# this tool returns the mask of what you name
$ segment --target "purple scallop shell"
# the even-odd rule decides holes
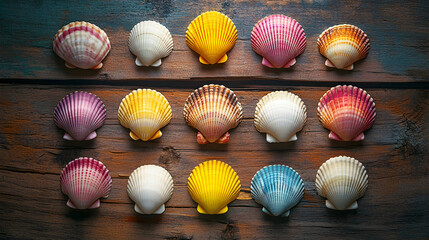
[[[86,209],[97,208],[100,206],[100,202],[99,198],[103,197],[107,198],[111,190],[112,182],[108,169],[103,164],[103,163],[92,158],[84,157],[80,157],[71,162],[62,170],[60,178],[62,192],[67,195],[68,195],[69,199],[67,203],[67,206],[78,209]]]
[[[103,125],[106,118],[106,111],[105,106],[101,100],[94,94],[86,92],[80,92],[76,91],[76,92],[69,94],[60,101],[55,110],[54,117],[55,122],[58,127],[66,131],[63,138],[67,140],[76,140],[78,141],[94,139],[97,135],[95,131]]]
[[[295,20],[289,17],[277,14],[268,16],[260,20],[254,27],[251,34],[251,42],[253,50],[260,55],[263,56],[262,64],[271,68],[288,68],[296,63],[295,57],[304,52],[306,45],[306,39],[304,31],[300,24]]]

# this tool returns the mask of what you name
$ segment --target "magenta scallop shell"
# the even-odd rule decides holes
[[[78,209],[88,209],[97,208],[100,206],[100,202],[99,198],[104,197],[106,199],[110,192],[112,184],[112,180],[106,167],[101,162],[92,158],[82,157],[76,159],[68,164],[62,171],[60,178],[62,192],[67,195],[68,195],[69,199],[67,203],[67,206]]]
[[[369,94],[363,89],[349,85],[339,85],[332,88],[323,95],[318,105],[318,113],[319,119],[325,128],[331,130],[328,138],[341,141],[360,141],[364,139],[364,132],[372,126],[374,122],[376,114],[375,104]]]
[[[57,106],[54,113],[54,119],[57,126],[66,131],[63,138],[67,140],[75,140],[79,141],[86,140],[91,140],[97,136],[95,130],[99,128],[103,125],[106,118],[106,110],[102,101],[94,94],[86,92],[77,92],[69,94],[60,101]]]
[[[300,24],[295,20],[289,17],[282,15],[270,15],[260,20],[254,27],[251,34],[251,43],[254,51],[263,57],[262,64],[271,68],[288,68],[296,63],[295,57],[304,52],[306,45],[306,39],[304,31]]]

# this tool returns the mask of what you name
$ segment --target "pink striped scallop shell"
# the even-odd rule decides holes
[[[263,57],[262,64],[271,68],[288,68],[292,66],[296,63],[296,57],[305,51],[306,44],[306,39],[304,31],[301,25],[295,20],[286,16],[277,14],[268,16],[260,20],[254,27],[251,34],[251,43],[254,51]]]
[[[72,22],[62,27],[55,36],[53,42],[53,51],[66,62],[66,67],[70,68],[93,69],[99,69],[103,66],[102,61],[107,55],[111,49],[111,45],[108,37],[106,33],[96,25],[84,21],[80,22]]]
[[[339,85],[332,88],[323,95],[318,105],[317,113],[323,126],[331,131],[329,135],[330,139],[342,141],[360,141],[364,139],[364,132],[372,126],[374,122],[376,114],[375,104],[369,94],[364,89],[349,85]]]
[[[106,108],[102,101],[94,94],[86,92],[79,92],[77,91],[64,97],[58,104],[54,113],[54,121],[58,127],[66,131],[63,138],[67,140],[75,140],[79,141],[86,140],[91,140],[97,136],[95,130],[99,128],[103,125],[106,118]]]
[[[87,209],[98,208],[100,205],[99,197],[107,198],[111,190],[112,182],[108,169],[105,167],[103,163],[92,158],[84,157],[80,157],[71,162],[62,170],[60,178],[62,192],[67,195],[68,195],[69,199],[67,203],[67,206],[78,209]]]

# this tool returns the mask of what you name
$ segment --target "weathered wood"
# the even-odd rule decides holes
[[[143,1],[95,0],[83,4],[70,1],[31,1],[23,2],[6,0],[0,3],[0,239],[277,239],[281,238],[302,239],[429,239],[429,165],[428,161],[429,44],[429,3],[425,1],[392,2],[375,0],[346,2],[336,1],[235,1],[147,0]],[[183,116],[183,105],[189,94],[196,88],[209,83],[223,84],[235,91],[243,106],[244,118],[240,125],[231,131],[231,142],[226,145],[199,145],[196,141],[196,130],[186,125]],[[318,100],[331,86],[350,83],[366,89],[376,102],[377,114],[374,126],[365,133],[365,140],[361,142],[338,142],[327,139],[328,132],[319,122],[316,111]],[[294,17],[303,27],[307,37],[307,48],[291,69],[269,69],[261,65],[261,57],[251,50],[250,34],[255,23],[264,16],[279,13]],[[333,211],[325,207],[325,199],[317,195],[314,183],[317,170],[324,161],[339,154],[355,157],[366,166],[369,176],[369,189],[359,201],[359,209],[352,211]],[[210,159],[222,160],[231,165],[239,175],[242,185],[240,196],[230,206],[228,213],[216,217],[198,214],[187,190],[187,177],[196,165]],[[256,104],[261,97],[273,90],[288,90],[300,96],[307,106],[308,120],[295,143],[266,144],[264,134],[257,132],[252,121]],[[64,63],[52,50],[52,39],[58,29],[70,21],[89,21],[104,29],[111,40],[112,48],[101,70],[72,70],[64,68]],[[132,141],[117,119],[117,109],[122,98],[135,88],[153,88],[163,93],[173,108],[173,120],[164,128],[162,138],[150,142]],[[81,156],[95,157],[107,166],[113,179],[113,188],[109,197],[102,200],[101,208],[88,211],[76,211],[65,206],[67,198],[60,191],[59,176],[62,168],[70,161]],[[283,164],[293,167],[305,181],[305,197],[291,212],[289,218],[274,218],[262,213],[261,208],[251,197],[249,188],[252,177],[261,168],[271,164]],[[185,43],[185,33],[188,25],[199,13],[215,9],[226,14],[234,21],[238,31],[238,42],[228,54],[229,60],[224,64],[208,66],[199,63],[197,54],[191,51]],[[107,119],[95,140],[84,142],[70,142],[62,139],[63,131],[54,125],[53,112],[56,105],[66,94],[77,90],[91,91],[103,100],[107,109]],[[166,168],[173,176],[175,187],[172,199],[166,205],[166,212],[159,216],[145,216],[135,213],[126,192],[127,177],[134,169],[144,164],[157,164]],[[362,28],[370,37],[371,49],[367,58],[357,63],[353,71],[332,70],[324,66],[324,57],[319,54],[316,45],[318,35],[326,28],[339,23],[350,23]],[[134,25],[142,20],[156,20],[165,25],[174,36],[174,51],[159,68],[135,67],[134,57],[128,50],[128,33]]]
[[[33,238],[61,238],[73,236],[73,238],[139,238],[143,236],[152,239],[171,238],[188,239],[192,237],[196,239],[220,238],[228,234],[233,234],[228,239],[252,239],[271,238],[275,236],[294,236],[300,238],[317,238],[340,235],[344,238],[401,238],[401,236],[425,237],[427,233],[422,231],[426,225],[427,209],[413,209],[397,206],[414,205],[424,205],[427,199],[421,194],[419,185],[424,185],[427,178],[417,176],[412,182],[405,177],[396,177],[388,179],[371,179],[371,186],[366,195],[359,201],[360,207],[357,211],[339,212],[325,209],[323,200],[315,194],[314,185],[306,182],[306,192],[303,201],[293,209],[289,218],[281,219],[264,215],[259,206],[249,199],[237,200],[231,204],[228,214],[217,216],[199,215],[184,186],[176,186],[172,199],[168,202],[166,212],[159,216],[144,216],[134,213],[132,204],[126,195],[122,194],[126,186],[126,179],[113,179],[114,188],[110,197],[103,201],[99,209],[88,211],[76,211],[65,206],[65,199],[59,191],[58,175],[46,175],[0,171],[3,177],[1,193],[4,197],[0,200],[3,208],[8,210],[2,212],[1,219],[6,225],[5,237],[25,238],[29,236]],[[410,200],[401,198],[402,194],[414,194]],[[179,207],[173,204],[179,201],[188,203]],[[13,191],[20,188],[27,191]],[[392,184],[396,186],[382,189]],[[403,222],[412,218],[415,221]]]
[[[225,78],[234,79],[244,85],[248,84],[248,80],[259,80],[258,84],[264,84],[268,81],[329,82],[339,81],[346,82],[383,82],[388,83],[411,82],[427,82],[429,78],[428,72],[429,60],[428,54],[429,26],[423,23],[428,21],[429,4],[423,1],[410,1],[394,4],[382,1],[356,1],[352,3],[295,2],[235,1],[208,1],[198,2],[186,0],[176,1],[108,1],[99,0],[84,4],[77,3],[50,1],[36,1],[24,4],[7,1],[0,2],[0,60],[1,66],[0,79],[69,80],[78,78],[85,79],[117,81],[118,80],[174,80],[189,81]],[[275,13],[282,13],[297,19],[305,30],[307,38],[307,47],[304,53],[297,58],[297,64],[290,69],[269,69],[261,65],[261,57],[251,50],[250,35],[253,25],[264,16]],[[109,35],[113,48],[104,62],[104,66],[100,71],[86,70],[72,70],[64,68],[64,62],[52,52],[52,39],[58,29],[70,21],[85,20],[102,27]],[[230,51],[228,63],[214,66],[206,66],[198,63],[198,55],[190,50],[186,45],[184,36],[188,25],[199,13],[209,10],[217,10],[225,13],[235,22],[239,35],[239,39],[235,47]],[[329,69],[324,66],[324,57],[319,54],[316,45],[318,35],[327,27],[344,22],[354,24],[362,28],[368,35],[371,41],[371,49],[367,59],[357,63],[354,72]],[[134,57],[128,50],[128,35],[134,24],[147,19],[157,20],[166,25],[174,36],[174,52],[164,62],[160,68],[144,68],[135,66]],[[40,14],[46,10],[51,14]]]
[[[231,134],[231,142],[226,145],[198,145],[195,140],[196,131],[185,124],[182,114],[184,101],[193,89],[156,88],[169,100],[173,110],[173,120],[163,130],[164,135],[158,140],[149,142],[133,141],[128,136],[128,130],[119,125],[116,113],[121,99],[136,86],[73,86],[15,85],[1,84],[0,105],[3,113],[0,117],[0,176],[1,236],[5,238],[61,238],[72,236],[76,238],[137,238],[198,239],[217,238],[232,239],[249,239],[272,238],[276,236],[293,236],[299,238],[323,238],[333,236],[348,238],[402,238],[406,237],[423,238],[429,236],[428,231],[422,231],[428,224],[429,209],[425,207],[429,197],[427,189],[429,166],[427,162],[428,111],[427,106],[429,91],[412,89],[366,89],[376,101],[377,117],[375,124],[366,134],[366,139],[359,143],[344,143],[327,140],[328,131],[321,126],[316,115],[317,101],[329,87],[315,87],[283,88],[298,94],[307,105],[309,120],[295,143],[269,144],[265,142],[265,136],[257,132],[253,125],[254,109],[259,98],[275,88],[262,90],[233,88],[243,106],[244,120]],[[314,184],[315,175],[320,165],[329,158],[338,155],[352,156],[360,160],[368,170],[370,188],[361,200],[357,211],[339,212],[325,209],[324,199],[317,195]],[[197,213],[193,202],[187,191],[187,178],[194,167],[201,162],[210,158],[224,161],[231,165],[239,175],[243,188],[238,199],[232,203],[227,214],[219,216],[205,216]],[[91,156],[104,162],[109,169],[113,178],[113,188],[109,198],[103,200],[100,208],[93,211],[74,211],[65,206],[66,198],[60,191],[59,176],[62,168],[70,161],[79,156]],[[272,218],[263,214],[260,206],[252,200],[249,189],[251,178],[262,167],[271,164],[286,164],[298,171],[304,180],[306,192],[303,199],[287,219]],[[98,132],[99,136],[92,142],[70,142],[61,139],[63,132],[54,125],[52,117],[55,106],[62,97],[75,90],[85,90],[95,93],[104,101],[108,112],[107,122]],[[167,204],[167,211],[162,216],[142,216],[133,212],[133,204],[126,194],[127,176],[137,167],[144,164],[158,164],[168,169],[173,176],[175,187],[173,197]]]

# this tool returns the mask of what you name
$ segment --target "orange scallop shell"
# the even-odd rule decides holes
[[[242,108],[235,94],[228,88],[222,85],[209,84],[197,89],[190,95],[186,101],[184,109],[184,117],[187,123],[200,131],[197,136],[198,143],[202,144],[210,142],[223,143],[227,143],[229,140],[229,133],[227,132],[229,129],[237,127],[241,120],[242,116]]]
[[[362,30],[355,26],[347,24],[333,26],[325,30],[319,37],[317,42],[320,53],[327,58],[325,65],[329,67],[334,67],[340,69],[353,70],[353,63],[366,57],[370,48],[369,40],[366,34]]]

